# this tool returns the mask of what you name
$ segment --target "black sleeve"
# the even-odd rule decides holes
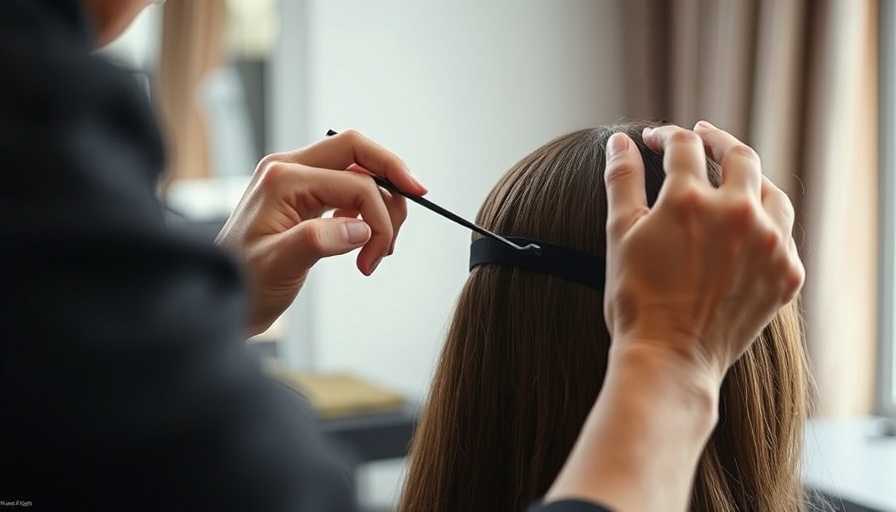
[[[121,72],[89,54],[88,46],[45,19],[35,0],[4,0],[0,13],[0,159],[0,457],[0,501],[31,503],[31,510],[131,510],[337,511],[354,509],[354,494],[348,473],[330,459],[309,411],[291,392],[264,377],[256,360],[249,356],[242,338],[244,307],[238,270],[225,253],[168,231],[154,193],[162,158],[159,136],[142,92]]]
[[[541,505],[537,504],[533,505],[529,508],[528,512],[611,512],[610,510],[594,503],[577,500],[564,500]]]

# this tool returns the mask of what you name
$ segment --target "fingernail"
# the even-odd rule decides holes
[[[367,241],[370,235],[369,228],[364,222],[356,220],[350,220],[344,223],[344,227],[346,232],[346,238],[349,244],[355,245]]]
[[[370,272],[371,275],[377,268],[382,261],[384,257],[380,257],[375,261],[371,267]]]
[[[710,123],[704,120],[699,120],[696,124],[694,129],[716,129],[716,127]]]
[[[621,133],[615,133],[609,138],[607,148],[608,156],[612,157],[625,151],[628,147],[628,137]]]

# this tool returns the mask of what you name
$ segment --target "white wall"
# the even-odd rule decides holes
[[[155,68],[161,50],[161,30],[162,12],[160,7],[150,7],[144,9],[118,38],[99,50],[100,54],[105,55],[126,66],[133,70],[140,70],[149,72]]]
[[[281,2],[283,47],[278,48],[274,73],[273,127],[276,149],[301,145],[323,136],[327,129],[357,128],[400,154],[430,190],[429,199],[472,219],[487,191],[511,164],[544,142],[571,129],[611,122],[623,114],[617,105],[622,81],[613,72],[620,68],[615,50],[621,38],[615,22],[617,3],[588,0],[421,2],[417,1],[287,0]],[[373,277],[366,278],[355,269],[353,255],[320,263],[291,318],[288,364],[327,370],[346,369],[418,397],[424,394],[457,293],[466,276],[470,232],[409,202],[409,218],[402,231],[395,255],[385,260]]]

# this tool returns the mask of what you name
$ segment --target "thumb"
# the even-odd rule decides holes
[[[608,199],[607,231],[609,236],[616,237],[620,236],[627,232],[631,227],[647,210],[647,201],[645,188],[644,165],[638,148],[628,136],[622,133],[614,133],[608,140],[606,151],[606,165],[604,177]]]
[[[371,238],[371,229],[366,223],[360,220],[351,218],[319,218],[303,221],[285,233],[287,247],[284,255],[294,263],[309,268],[322,258],[343,254],[362,246]]]

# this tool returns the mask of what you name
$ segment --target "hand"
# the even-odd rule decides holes
[[[357,259],[358,270],[369,276],[384,257],[392,253],[397,233],[406,216],[406,203],[404,197],[378,188],[368,173],[384,176],[403,191],[423,196],[427,191],[412,175],[400,158],[357,132],[346,131],[299,150],[269,155],[259,163],[244,195],[216,239],[216,243],[233,251],[246,267],[249,282],[250,304],[248,321],[250,334],[262,333],[294,300],[312,266],[321,258],[346,253],[361,246]],[[335,210],[333,218],[320,218],[327,210]]]
[[[761,174],[760,160],[754,151],[729,134],[701,121],[692,132],[672,125],[644,130],[643,139],[648,147],[663,154],[666,179],[655,206],[649,210],[646,203],[643,162],[635,145],[625,134],[615,134],[609,139],[606,174],[609,207],[605,316],[612,338],[627,345],[659,350],[705,372],[719,384],[728,368],[746,349],[781,306],[793,300],[804,282],[804,270],[791,235],[794,219],[793,208],[786,195]],[[706,153],[722,166],[722,186],[714,189],[706,177]]]

